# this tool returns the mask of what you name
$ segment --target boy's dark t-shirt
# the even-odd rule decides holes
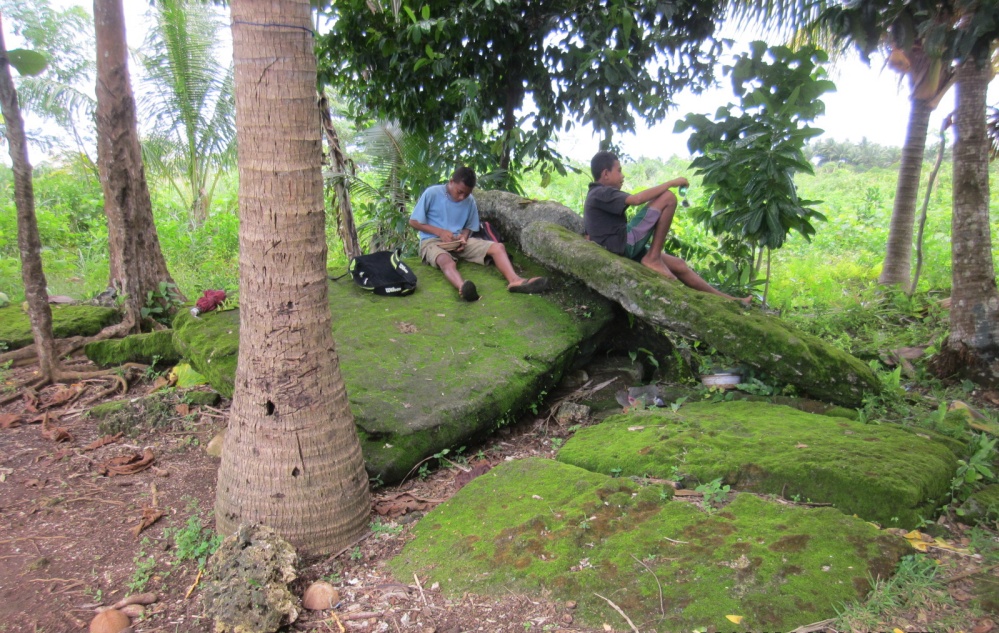
[[[594,182],[589,185],[588,193],[584,205],[584,227],[591,240],[599,244],[608,250],[619,255],[623,255],[627,244],[627,220],[624,212],[628,206],[625,201],[630,194],[619,189]]]

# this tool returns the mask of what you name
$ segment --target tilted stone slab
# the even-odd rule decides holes
[[[581,352],[585,355],[593,337],[611,318],[613,305],[582,287],[533,296],[508,293],[505,280],[495,269],[460,263],[461,273],[477,285],[482,298],[476,303],[464,303],[439,271],[411,261],[419,278],[417,291],[409,297],[379,297],[360,289],[347,278],[330,284],[330,300],[333,316],[333,336],[369,472],[387,482],[401,479],[421,460],[445,448],[454,449],[509,422],[538,399],[542,391],[551,389]],[[207,313],[196,319],[184,312],[174,320],[175,343],[192,365],[225,397],[233,394],[239,327],[238,310]],[[533,275],[545,272],[525,262]]]
[[[666,328],[683,336],[702,340],[721,353],[760,369],[779,380],[795,385],[815,398],[847,406],[860,406],[865,392],[879,392],[880,385],[875,375],[863,362],[813,336],[797,331],[784,322],[755,310],[745,310],[736,302],[687,288],[678,282],[668,280],[638,263],[616,255],[560,226],[543,222],[528,224],[521,236],[524,252],[539,262],[581,280],[602,295],[620,304],[625,310],[646,321]]]
[[[492,222],[503,240],[521,247],[521,232],[532,222],[539,221],[554,223],[580,235],[584,234],[584,225],[582,216],[563,205],[554,201],[529,199],[509,192],[494,190],[492,191],[476,191],[475,197],[481,220]]]
[[[830,503],[840,511],[891,527],[913,528],[920,520],[932,518],[945,499],[957,462],[952,450],[924,433],[913,432],[894,425],[866,425],[848,420],[806,413],[788,407],[752,402],[684,404],[678,411],[654,410],[612,416],[598,425],[579,430],[559,451],[557,460],[600,473],[683,479],[689,487],[717,479],[737,490],[771,494],[818,503]]]
[[[828,508],[804,508],[778,504],[747,494],[731,495],[729,504],[709,514],[690,502],[670,500],[671,488],[597,474],[549,460],[529,459],[503,463],[465,486],[449,500],[429,513],[413,528],[415,537],[389,565],[400,580],[419,575],[426,584],[439,583],[444,593],[459,599],[465,592],[508,596],[512,591],[579,602],[576,619],[596,629],[607,622],[617,631],[631,630],[618,613],[596,593],[614,601],[643,633],[701,630],[718,631],[784,631],[836,616],[836,608],[863,597],[870,588],[869,578],[887,578],[909,548],[903,539],[883,533],[867,522]],[[738,625],[725,617],[729,615],[743,616]]]
[[[98,333],[105,327],[118,323],[121,319],[120,312],[111,308],[87,305],[51,305],[53,324],[53,334],[55,338],[66,338],[74,336],[92,336]],[[0,350],[14,350],[34,343],[28,314],[17,304],[0,309]]]

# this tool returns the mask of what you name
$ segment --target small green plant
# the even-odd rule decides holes
[[[421,480],[425,480],[429,476],[430,472],[429,467],[427,463],[420,464],[418,471],[418,476]]]
[[[161,281],[156,291],[151,290],[147,292],[145,304],[140,310],[140,314],[143,319],[150,318],[165,325],[170,325],[170,317],[183,303],[180,299],[180,295],[175,284],[168,282]]]
[[[612,477],[616,478],[620,476],[623,470],[621,467],[618,467],[610,469],[610,473]]]
[[[958,460],[958,467],[951,483],[951,495],[954,502],[963,501],[974,492],[980,483],[988,483],[996,480],[996,476],[992,469],[992,465],[997,456],[996,449],[997,438],[989,438],[984,434],[973,434],[972,438],[968,445],[968,451],[969,457],[965,460]]]
[[[703,494],[704,503],[707,508],[713,508],[716,503],[720,504],[725,501],[730,490],[730,485],[722,485],[722,479],[718,478],[708,483],[699,485],[694,490]]]
[[[564,438],[556,437],[551,439],[551,445],[553,450],[559,450],[564,442]]]
[[[130,594],[141,593],[145,588],[151,578],[156,565],[156,559],[151,555],[147,555],[143,546],[136,554],[133,559],[135,567],[132,575],[126,584]],[[145,546],[149,545],[149,539],[143,539],[141,544]]]
[[[358,561],[363,558],[363,554],[359,546],[355,546],[351,549],[350,556],[351,561]]]
[[[376,535],[384,534],[391,535],[399,534],[403,530],[403,526],[393,523],[383,523],[377,520],[371,522],[369,526],[372,532]]]
[[[684,395],[684,397],[679,398],[674,402],[670,404],[670,408],[673,413],[677,413],[681,407],[688,397]]]
[[[174,545],[174,551],[175,559],[179,562],[190,560],[196,561],[199,568],[203,569],[208,559],[218,548],[223,538],[204,526],[198,514],[198,504],[196,500],[189,503],[188,508],[192,513],[183,528],[164,530],[164,537],[173,539]]]
[[[385,485],[381,473],[377,473],[374,477],[369,477],[369,481],[372,488],[379,488]]]
[[[328,574],[321,577],[321,581],[322,580],[331,584],[334,585],[338,584],[342,582],[342,577],[337,573],[333,572]]]

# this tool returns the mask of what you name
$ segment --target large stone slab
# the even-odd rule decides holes
[[[545,265],[578,278],[602,295],[618,303],[635,316],[684,336],[702,340],[722,354],[735,358],[799,388],[815,398],[847,406],[860,406],[865,392],[879,392],[880,384],[873,372],[863,362],[811,335],[798,331],[776,318],[768,316],[757,310],[746,310],[733,301],[690,289],[677,282],[672,282],[636,262],[615,255],[562,226],[545,222],[533,222],[526,227],[520,237],[525,253]]]
[[[477,285],[482,298],[473,304],[462,302],[440,272],[410,261],[419,276],[418,289],[411,297],[378,297],[360,289],[347,278],[330,284],[334,340],[369,472],[387,482],[399,480],[423,458],[483,436],[514,419],[558,383],[563,373],[580,354],[586,355],[594,337],[611,319],[613,305],[582,287],[560,287],[553,293],[532,296],[508,293],[502,277],[495,269],[461,263],[461,273]],[[174,322],[176,345],[222,395],[232,396],[239,331],[238,311],[207,313],[196,319],[182,312]],[[535,265],[520,262],[535,275],[544,272]]]
[[[788,407],[755,402],[687,403],[676,412],[660,410],[622,414],[577,432],[559,451],[558,460],[596,472],[675,479],[682,476],[688,484],[705,483],[720,478],[734,489],[835,505],[840,511],[891,527],[915,527],[921,517],[929,520],[944,501],[957,463],[954,452],[925,433],[912,432],[894,425],[866,425],[847,420],[802,412]]]
[[[492,222],[503,239],[521,249],[521,233],[531,222],[540,221],[554,223],[580,235],[585,231],[582,216],[556,201],[528,199],[505,191],[494,190],[492,191],[476,191],[475,196],[481,220]]]
[[[121,318],[120,313],[114,309],[87,305],[52,305],[53,335],[57,338],[66,338],[74,336],[93,336],[105,327],[119,322]],[[34,343],[28,314],[16,304],[0,309],[0,350],[14,350]]]
[[[871,578],[887,578],[908,547],[902,539],[880,532],[871,524],[829,508],[803,508],[777,504],[746,494],[733,495],[730,504],[710,514],[691,503],[669,500],[671,489],[605,476],[540,458],[504,463],[476,479],[414,526],[415,537],[389,565],[401,580],[418,574],[458,599],[465,592],[506,595],[514,591],[579,602],[578,619],[596,629],[607,622],[620,632],[631,628],[598,594],[616,603],[643,633],[701,630],[718,631],[785,631],[837,615],[835,609],[868,593]],[[741,622],[733,623],[728,616],[742,616]]]

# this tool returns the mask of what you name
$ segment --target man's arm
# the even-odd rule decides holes
[[[445,229],[420,222],[412,218],[408,221],[410,226],[419,231],[435,235],[444,241],[456,241],[460,238],[459,234],[449,232]]]
[[[689,182],[686,178],[680,177],[636,193],[629,195],[626,199],[627,206],[637,206],[654,200],[671,188],[676,187],[689,186]]]

